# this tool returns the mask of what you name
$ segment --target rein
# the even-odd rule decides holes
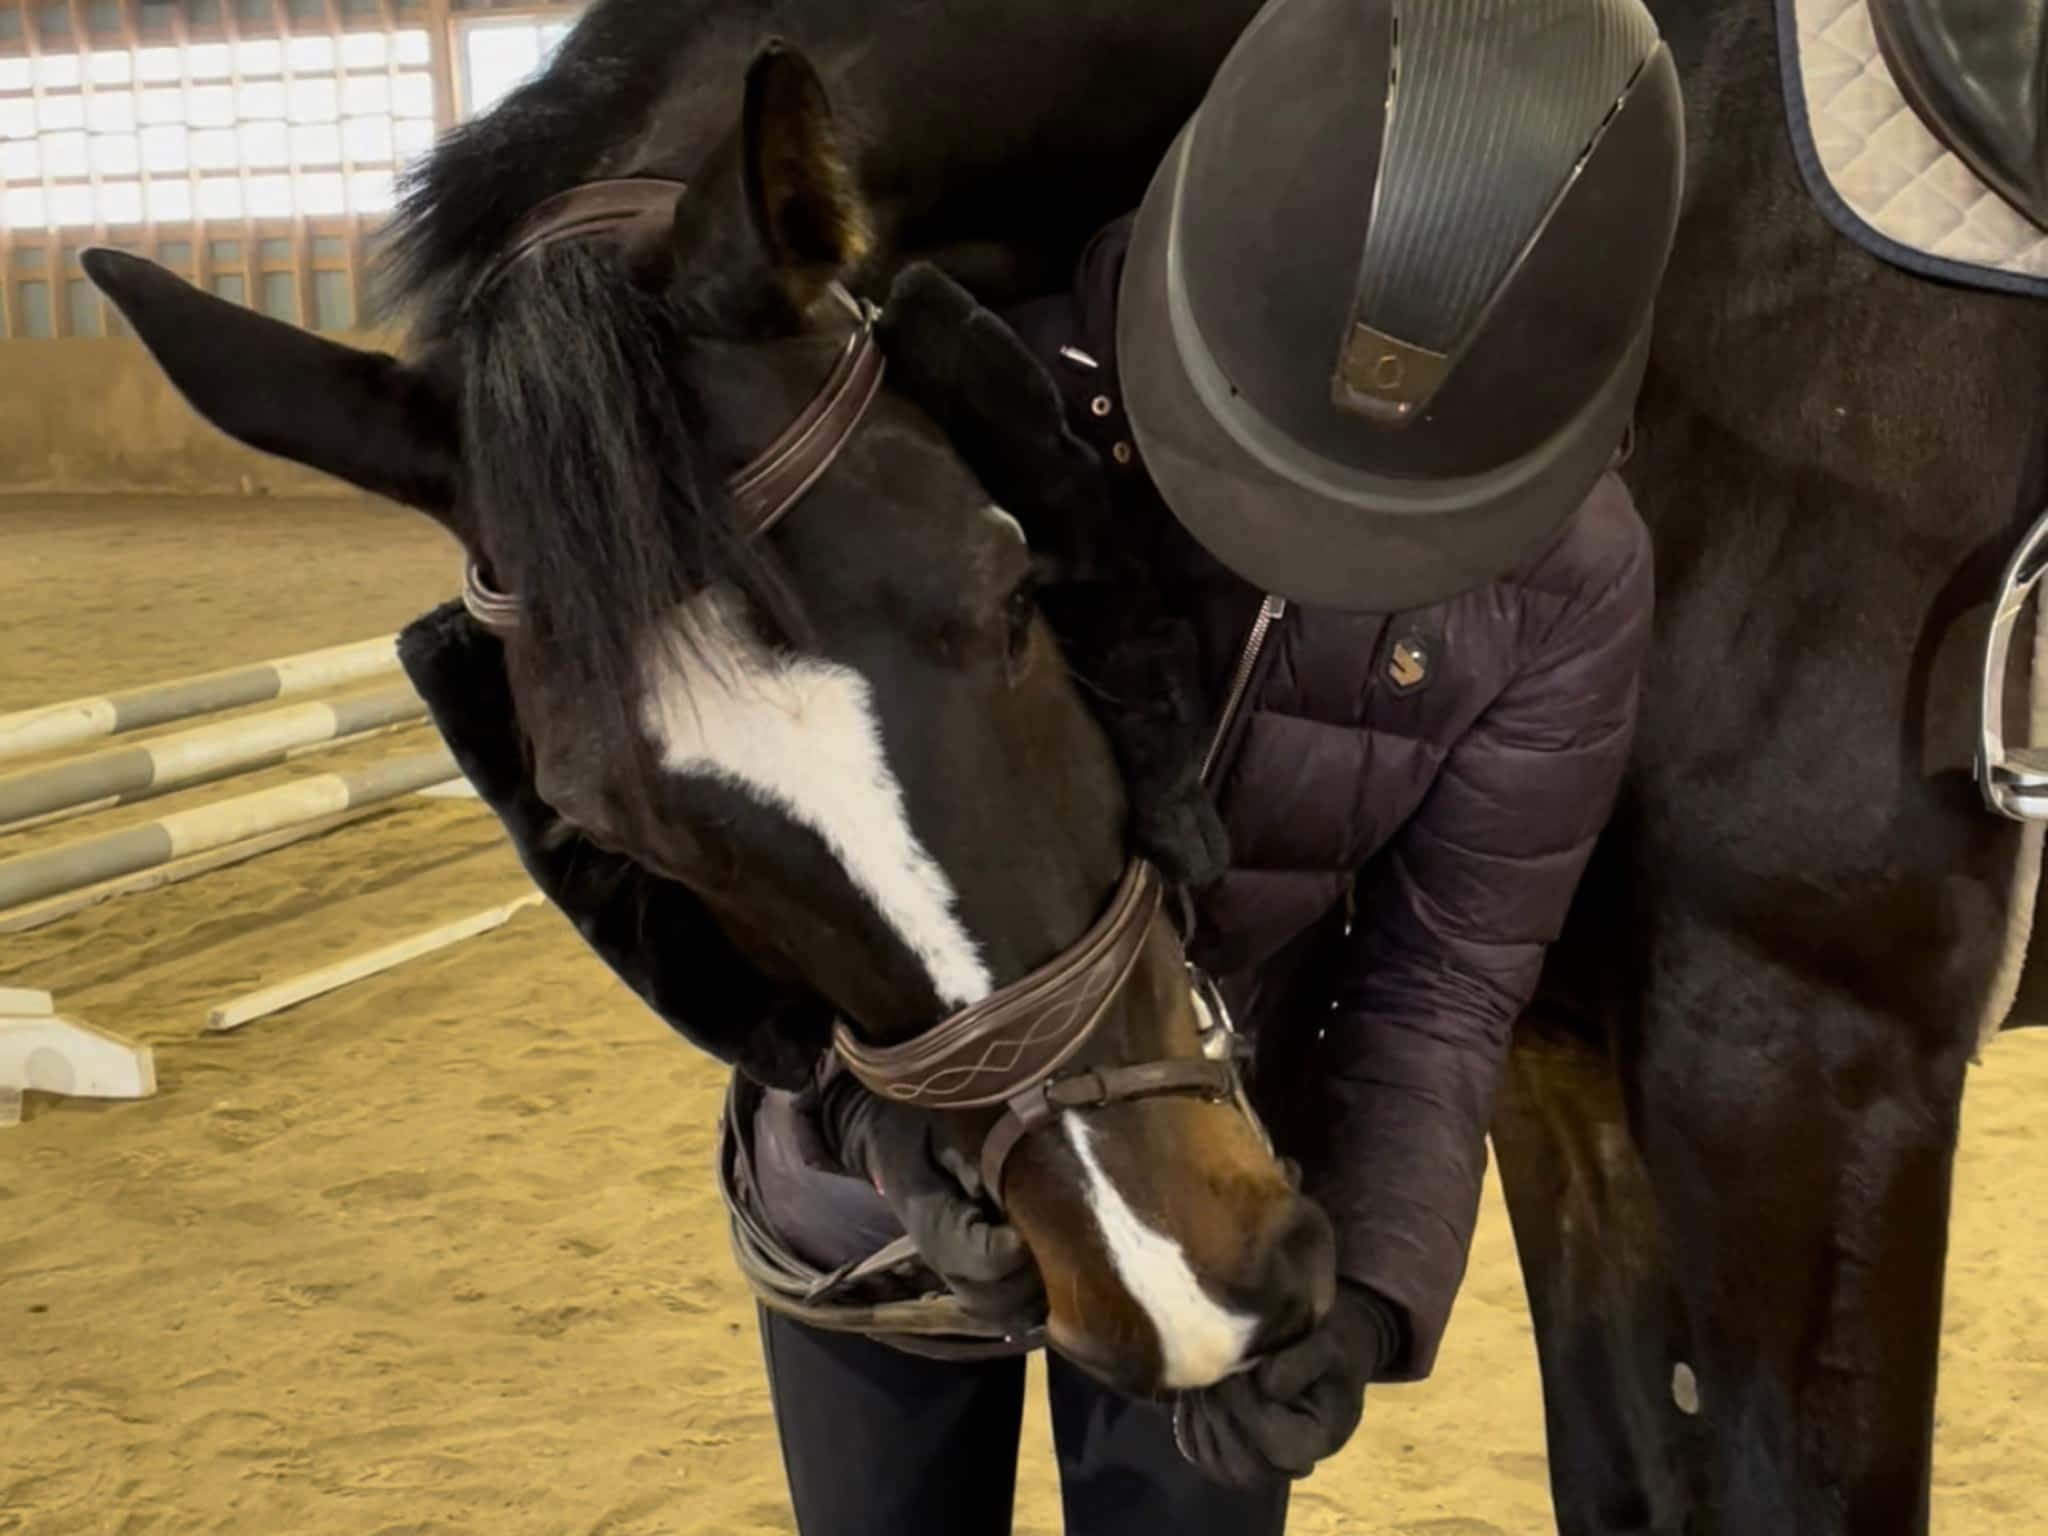
[[[1198,1010],[1207,1019],[1200,1055],[1058,1074],[1089,1042],[1135,969],[1163,900],[1163,881],[1149,862],[1132,859],[1105,911],[1077,942],[1047,963],[901,1045],[877,1046],[859,1040],[842,1019],[832,1040],[838,1060],[869,1092],[932,1111],[1003,1107],[982,1148],[980,1167],[984,1191],[999,1207],[1007,1160],[1026,1135],[1064,1113],[1165,1095],[1191,1094],[1248,1108],[1237,1068],[1238,1044],[1218,997],[1208,988]],[[886,365],[874,331],[880,312],[835,283],[830,291],[854,318],[855,328],[812,400],[763,452],[728,480],[728,488],[748,538],[760,538],[779,523],[827,470],[861,423],[880,387]],[[517,264],[559,243],[609,236],[628,242],[666,228],[685,184],[656,177],[589,182],[541,203],[470,291],[473,300]],[[461,600],[483,628],[504,637],[520,629],[520,599],[496,589],[473,557],[466,567]],[[1240,681],[1226,705],[1215,743],[1220,746],[1243,695]],[[1256,628],[1239,673],[1246,677],[1267,621]]]

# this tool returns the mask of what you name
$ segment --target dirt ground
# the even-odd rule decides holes
[[[63,1012],[153,1044],[161,1091],[145,1103],[108,1105],[32,1097],[25,1122],[0,1136],[0,1531],[25,1536],[489,1533],[493,1536],[742,1536],[791,1530],[746,1294],[731,1263],[709,1168],[721,1079],[630,999],[550,910],[528,911],[499,932],[219,1038],[200,1031],[206,1007],[234,993],[508,898],[524,881],[487,815],[472,803],[414,800],[392,814],[188,884],[113,902],[38,932],[0,938],[0,983],[53,989]],[[259,502],[0,503],[0,711],[380,634],[454,591],[456,556],[440,534],[387,508]],[[1937,1531],[2048,1532],[2048,1211],[2037,1166],[2048,1066],[2047,1030],[1999,1042],[1971,1084],[1953,1238],[1935,1500]],[[1360,1437],[1297,1496],[1299,1535],[1502,1536],[1550,1531],[1538,1389],[1510,1233],[1491,1186],[1467,1284],[1434,1381],[1373,1393]],[[1042,1410],[1030,1416],[1017,1529],[1040,1536],[1059,1529]],[[86,827],[144,819],[182,798],[112,811]],[[58,834],[48,828],[0,843],[0,858]]]

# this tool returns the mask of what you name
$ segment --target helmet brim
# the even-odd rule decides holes
[[[1305,605],[1385,614],[1425,607],[1499,578],[1549,543],[1611,463],[1627,425],[1647,362],[1650,336],[1648,317],[1621,364],[1566,427],[1525,458],[1456,480],[1425,480],[1367,473],[1323,458],[1271,429],[1218,372],[1193,325],[1174,254],[1175,210],[1192,124],[1163,158],[1135,222],[1118,292],[1117,362],[1126,413],[1145,465],[1174,514],[1211,556],[1263,591]]]

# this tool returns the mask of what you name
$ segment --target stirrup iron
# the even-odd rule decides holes
[[[1980,735],[1974,768],[1980,791],[1990,811],[2019,822],[2048,822],[2048,746],[2008,747],[2004,740],[2004,705],[2011,639],[2019,617],[2048,569],[2048,513],[2044,513],[2031,527],[2005,567],[1985,647],[1980,700]]]

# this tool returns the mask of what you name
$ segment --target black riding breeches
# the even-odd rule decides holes
[[[858,1336],[827,1332],[763,1311],[762,1336],[772,1397],[799,1536],[1007,1536],[1011,1529],[1025,1378],[1023,1359],[960,1364],[917,1357]],[[1287,1482],[1250,1495],[1208,1481],[1178,1453],[1168,1411],[1115,1394],[1048,1352],[1048,1387],[1067,1536],[1283,1536],[1288,1498]]]

